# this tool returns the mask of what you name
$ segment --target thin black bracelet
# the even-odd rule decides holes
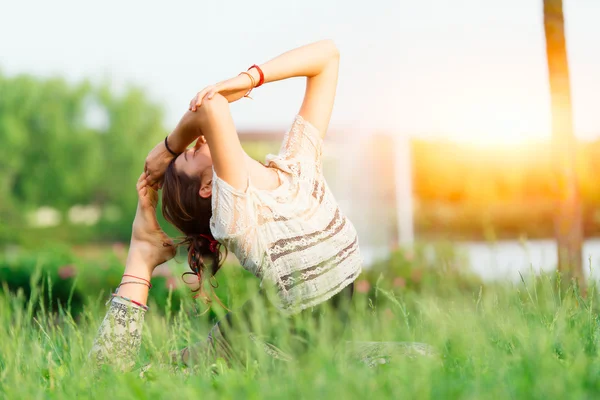
[[[168,142],[167,140],[168,136],[166,136],[164,141],[166,149],[175,157],[178,157],[181,153],[178,154],[173,151],[169,148]]]

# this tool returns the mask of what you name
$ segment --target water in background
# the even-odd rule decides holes
[[[356,137],[351,138],[345,137],[326,141],[324,163],[324,175],[342,210],[350,219],[358,231],[361,251],[366,269],[376,260],[387,258],[392,244],[397,242],[398,237],[397,222],[397,208],[394,173],[401,173],[405,179],[410,179],[410,168],[398,171],[394,167],[395,148],[393,138],[386,135],[371,135],[368,139]],[[557,250],[555,240],[550,239],[525,241],[511,240],[491,242],[455,242],[456,247],[466,256],[470,269],[485,280],[505,280],[516,281],[520,280],[520,273],[524,276],[534,273],[555,271],[557,263]],[[594,238],[585,241],[583,249],[584,268],[586,275],[592,274],[597,280],[600,276],[600,238]],[[408,146],[408,141],[403,141],[404,146]],[[406,152],[401,152],[403,157],[407,157]]]
[[[526,242],[512,241],[500,241],[495,243],[469,242],[458,244],[459,248],[468,256],[470,268],[484,279],[489,280],[508,279],[515,282],[520,279],[519,272],[524,275],[532,273],[549,272],[556,270],[557,260],[557,246],[555,240],[531,240]],[[600,238],[594,238],[585,241],[583,247],[584,271],[588,277],[590,274],[597,280],[600,276]]]
[[[483,242],[459,242],[455,243],[460,252],[466,256],[471,270],[485,280],[504,280],[517,281],[521,279],[519,274],[525,276],[542,272],[552,272],[556,270],[557,260],[557,248],[555,240],[533,240],[525,241],[507,240],[493,243]],[[591,276],[596,279],[600,279],[600,238],[585,240],[583,248],[584,271],[587,276]],[[367,268],[374,261],[385,258],[390,254],[387,247],[361,246],[361,251]]]

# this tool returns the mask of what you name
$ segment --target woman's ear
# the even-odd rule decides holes
[[[195,151],[196,150],[203,146],[207,144],[205,137],[202,135],[200,136],[199,136],[194,146]]]
[[[199,193],[200,197],[205,198],[209,198],[212,194],[212,180],[209,180],[208,182],[200,187]]]

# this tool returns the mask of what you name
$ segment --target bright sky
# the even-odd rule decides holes
[[[151,97],[166,106],[168,127],[174,126],[195,92],[204,86],[233,75],[254,63],[262,63],[286,50],[322,38],[334,38],[342,54],[339,88],[331,126],[356,134],[367,134],[380,130],[416,135],[437,135],[480,143],[508,143],[525,138],[548,137],[550,132],[549,102],[542,16],[542,0],[438,0],[334,1],[320,0],[168,1],[105,0],[92,2],[79,0],[19,1],[4,1],[0,7],[0,69],[10,75],[25,72],[43,76],[62,75],[75,82],[88,76],[97,81],[107,79],[119,91],[129,82],[146,87]],[[600,137],[600,115],[597,111],[600,91],[600,0],[566,0],[567,36],[573,87],[576,132],[580,138]],[[285,128],[299,107],[303,93],[301,80],[266,85],[254,92],[255,101],[245,100],[234,105],[234,117],[239,128]]]

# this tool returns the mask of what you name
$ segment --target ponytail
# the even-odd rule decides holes
[[[175,171],[175,157],[167,167],[164,178],[162,196],[162,207],[163,217],[185,235],[184,239],[179,242],[177,246],[186,246],[188,253],[188,263],[192,272],[185,272],[182,277],[185,281],[185,275],[192,275],[197,279],[198,287],[193,290],[195,299],[199,297],[207,304],[211,304],[210,298],[204,290],[203,286],[205,273],[209,271],[209,279],[215,275],[228,255],[226,247],[223,257],[220,252],[222,245],[216,241],[210,232],[210,221],[212,214],[211,198],[203,198],[198,195],[201,183],[199,177],[191,177],[182,172]],[[217,288],[216,283],[211,282],[211,289]],[[217,303],[222,304],[217,298]]]
[[[222,245],[213,238],[212,235],[198,234],[194,234],[186,237],[179,245],[187,245],[188,255],[188,261],[191,271],[183,273],[182,278],[187,275],[194,275],[198,281],[198,287],[191,291],[196,293],[193,298],[201,298],[205,303],[209,304],[211,300],[209,296],[204,289],[204,276],[207,271],[210,273],[209,280],[218,272],[222,264],[221,254],[220,252]],[[219,286],[211,281],[210,283],[212,290]],[[227,254],[226,248],[225,253],[225,258]],[[216,300],[222,305],[218,299]],[[208,268],[210,265],[210,271]]]

